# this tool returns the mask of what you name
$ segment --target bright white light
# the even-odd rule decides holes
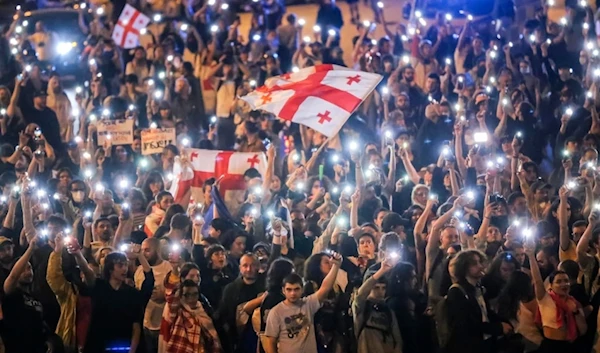
[[[152,129],[154,129],[158,128],[158,124],[157,126],[156,122],[152,122],[150,125],[151,130]]]
[[[90,153],[86,151],[87,152],[84,152],[82,156],[83,156],[84,159],[89,159],[87,160],[91,159],[91,155]]]
[[[351,151],[355,151],[358,150],[359,146],[357,141],[351,141],[349,144],[349,148]]]
[[[415,17],[420,18],[422,17],[422,12],[420,10],[416,10],[415,13]]]
[[[371,23],[370,21],[366,20],[363,21],[363,26],[366,27],[370,27]]]
[[[313,30],[316,34],[317,33],[321,32],[321,27],[319,25],[315,25],[313,26]]]
[[[229,8],[229,4],[225,3],[224,2],[221,6],[222,11],[223,10],[227,10]]]
[[[568,21],[566,17],[562,17],[560,20],[560,24],[563,25],[567,25]]]
[[[182,25],[181,23],[180,30],[183,31],[187,31],[188,29],[188,25],[184,23]]]
[[[475,196],[475,195],[474,191],[470,190],[466,192],[465,196],[470,200],[474,200]]]
[[[162,20],[162,16],[159,14],[154,14],[153,17],[153,21],[156,22],[160,22]]]
[[[105,11],[103,7],[99,7],[98,9],[97,7],[96,14],[100,16],[102,16],[103,15]]]
[[[410,63],[410,59],[409,55],[403,55],[402,57],[402,61],[404,64],[408,64]]]
[[[304,186],[305,187],[304,183],[300,182],[299,182],[296,184],[296,188],[299,190],[304,190]]]
[[[211,25],[210,30],[212,33],[216,33],[218,30],[218,26],[216,25]]]
[[[166,77],[166,73],[163,71],[162,71],[158,73],[158,78],[162,80],[164,80]]]
[[[190,141],[189,138],[185,137],[187,138],[183,138],[182,141],[182,145],[186,147],[190,145]]]
[[[470,13],[468,16],[467,14],[467,20],[469,21],[473,21],[473,17]]]
[[[377,6],[378,8],[383,9],[384,7],[384,3],[380,1],[378,3],[377,1]]]
[[[65,55],[69,53],[73,48],[72,44],[68,42],[60,42],[57,46],[57,48],[56,49],[59,55]]]
[[[295,67],[292,67],[292,72],[295,73],[299,72],[300,70],[297,66],[293,66]]]
[[[453,17],[452,16],[450,13],[446,13],[445,15],[445,19],[448,21],[451,21]]]
[[[332,29],[329,29],[328,31],[328,35],[330,36],[334,36],[336,35],[336,31]]]
[[[306,23],[305,19],[304,18],[300,18],[298,21],[298,23],[300,26],[304,26]]]
[[[573,112],[573,109],[572,108],[568,108],[565,110],[565,114],[568,116],[572,116]]]
[[[476,132],[473,134],[474,142],[479,143],[484,143],[488,141],[488,133],[486,132]]]
[[[88,169],[84,171],[84,176],[87,178],[91,178],[93,176],[93,172],[89,169]]]
[[[90,59],[88,62],[89,66],[95,66],[96,64],[96,60],[94,59]]]
[[[155,99],[161,99],[163,95],[163,92],[161,90],[158,90],[154,91],[153,95]]]
[[[80,6],[81,9],[86,9],[87,8],[87,4],[85,3],[81,3]]]
[[[108,109],[103,109],[102,114],[104,116],[110,116],[111,114],[110,110]]]
[[[147,29],[146,28],[142,28],[141,30],[140,28],[140,33],[141,35],[145,35],[147,33]]]
[[[23,29],[21,26],[17,26],[15,29],[16,33],[22,33]]]
[[[254,42],[255,41],[260,41],[261,39],[261,35],[259,34],[254,34],[252,38]]]
[[[386,86],[385,85],[382,89],[382,94],[384,95],[388,95],[389,93],[389,88]]]
[[[126,179],[121,179],[119,183],[119,187],[122,189],[125,189],[129,187],[129,181]]]
[[[95,114],[90,114],[89,118],[90,122],[91,120],[92,122],[97,120],[97,118]]]

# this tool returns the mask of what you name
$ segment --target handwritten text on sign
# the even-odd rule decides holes
[[[117,120],[113,121],[102,121],[98,122],[97,130],[98,138],[98,144],[103,145],[108,139],[114,145],[125,145],[133,143],[133,120]]]
[[[170,144],[174,144],[176,136],[175,128],[165,128],[161,129],[146,129],[141,131],[142,154],[146,155],[158,153],[162,153],[163,149]]]

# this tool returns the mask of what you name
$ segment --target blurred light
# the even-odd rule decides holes
[[[318,25],[314,25],[313,27],[313,31],[317,33],[321,32],[321,27]]]
[[[218,26],[216,25],[211,25],[210,30],[212,33],[216,33],[218,30]]]
[[[380,1],[378,3],[377,1],[377,6],[378,8],[383,9],[384,7],[384,3]]]
[[[187,31],[188,29],[188,25],[184,23],[182,25],[181,23],[180,30],[183,31]]]
[[[448,21],[451,21],[452,19],[452,15],[450,13],[446,13],[445,15],[445,19]]]
[[[334,36],[336,35],[336,31],[332,29],[328,30],[328,35],[330,36]]]
[[[305,19],[304,18],[300,18],[298,21],[298,23],[300,26],[304,26],[306,23]]]
[[[415,13],[415,17],[420,18],[422,17],[422,12],[420,10],[416,10]]]
[[[261,39],[261,35],[259,34],[254,34],[252,38],[254,42],[255,41],[260,41]]]
[[[227,10],[229,8],[229,4],[225,3],[224,2],[221,6],[222,11],[223,10]]]
[[[297,66],[293,66],[295,67],[292,67],[292,72],[295,73],[299,72],[300,70]]]
[[[96,13],[97,15],[102,16],[104,13],[105,12],[103,7],[99,7],[98,9],[97,7]]]
[[[73,48],[73,47],[72,43],[68,42],[60,42],[57,46],[57,48],[56,48],[59,55],[65,55],[69,53]]]
[[[156,22],[160,22],[162,20],[162,16],[159,14],[154,14],[153,17],[153,21]]]

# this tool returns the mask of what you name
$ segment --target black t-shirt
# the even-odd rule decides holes
[[[19,289],[17,289],[12,293],[3,297],[2,308],[4,316],[4,321],[2,333],[2,338],[4,342],[7,353],[41,353],[46,352],[45,343],[45,335],[42,304],[32,296]]]
[[[89,333],[85,347],[84,352],[89,353],[104,353],[106,348],[127,347],[130,345],[134,323],[142,323],[144,306],[141,294],[134,288],[124,284],[120,286],[118,290],[113,289],[109,282],[102,279],[97,279],[95,286],[91,291],[93,307],[92,312],[92,320],[90,324]]]

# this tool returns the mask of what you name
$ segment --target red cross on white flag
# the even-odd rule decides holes
[[[191,195],[194,200],[199,202],[203,200],[202,186],[207,179],[224,176],[220,183],[220,191],[232,215],[239,209],[238,196],[245,191],[246,187],[243,175],[249,168],[256,168],[263,176],[266,171],[267,163],[265,153],[247,153],[228,151],[220,151],[196,149],[186,149],[185,153],[188,157],[188,162],[183,164],[177,159],[172,173],[175,177],[170,190],[177,202],[182,202],[187,192],[191,189]]]
[[[126,4],[117,22],[114,27],[112,38],[116,44],[125,49],[136,48],[139,44],[139,40],[140,30],[147,27],[150,21],[150,19],[139,11],[130,5]]]
[[[308,126],[327,136],[335,136],[354,111],[372,91],[382,79],[381,75],[353,70],[335,65],[324,64],[303,69],[295,73],[287,74],[268,79],[263,87],[259,87],[253,92],[241,98],[254,108],[271,112],[279,118]]]

